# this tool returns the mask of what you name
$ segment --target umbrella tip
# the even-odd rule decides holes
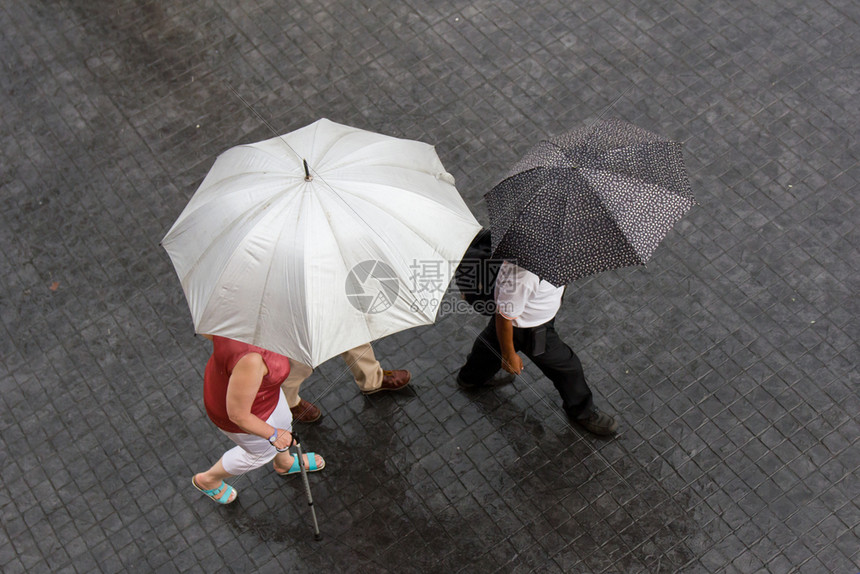
[[[305,172],[305,181],[310,181],[314,178],[310,175],[309,171],[309,167],[307,162],[306,159],[302,159]]]

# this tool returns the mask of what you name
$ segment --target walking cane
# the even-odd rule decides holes
[[[304,464],[299,436],[293,432],[292,434],[293,444],[296,448],[296,452],[307,497],[312,516],[314,532],[314,540],[318,541],[322,539],[320,532],[314,507],[307,474],[307,470]],[[280,453],[290,449],[288,447]]]

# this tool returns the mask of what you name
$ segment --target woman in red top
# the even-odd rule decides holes
[[[203,335],[213,341],[213,353],[207,364],[204,379],[204,400],[207,414],[223,433],[237,444],[207,471],[196,474],[192,479],[192,485],[218,503],[227,504],[235,500],[238,492],[223,479],[246,473],[273,460],[274,470],[281,475],[300,473],[298,462],[286,449],[294,443],[291,432],[292,415],[280,386],[289,374],[290,366],[288,357],[251,345],[218,336]],[[325,465],[323,458],[310,451],[304,458],[305,468],[310,471],[321,470]]]

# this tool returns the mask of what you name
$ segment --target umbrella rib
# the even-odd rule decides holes
[[[198,210],[210,204],[215,198],[207,198],[201,201],[194,201],[194,197],[190,200],[183,211],[165,235],[162,242],[170,236],[181,222],[187,219]],[[264,175],[273,174],[273,172],[262,172],[256,171],[254,172],[244,172],[240,174],[236,174],[220,179],[206,187],[203,191],[208,192],[222,186],[225,183],[231,183],[249,174],[260,174]],[[226,197],[230,197],[232,194],[245,192],[245,190],[240,188],[217,196],[217,200],[221,201]]]
[[[350,162],[353,155],[360,153],[367,154],[370,149],[380,146],[390,146],[393,142],[388,139],[381,138],[368,143],[360,148],[355,149],[341,155],[337,155],[337,161],[344,163]],[[384,136],[384,138],[389,138],[398,142],[408,142],[414,146],[418,146],[426,148],[432,148],[433,146],[429,144],[415,140],[406,140],[401,138],[397,138],[393,136]],[[362,163],[363,167],[383,167],[387,165],[395,165],[387,163]],[[378,155],[375,157],[390,157],[386,155]],[[330,146],[326,151],[327,154],[331,148]]]
[[[376,185],[388,187],[403,193],[405,196],[414,197],[420,200],[425,201],[439,209],[444,211],[443,217],[452,217],[462,221],[471,221],[468,215],[461,210],[457,211],[456,206],[450,206],[436,201],[432,198],[411,189],[405,188],[399,188],[382,183]],[[391,211],[388,204],[381,202],[365,200],[367,203],[394,217],[396,213]],[[426,239],[426,237],[421,233],[421,228],[417,228],[412,224],[401,220],[409,229]],[[333,189],[331,185],[325,182],[328,187]],[[339,198],[346,203],[340,195]],[[362,219],[365,224],[367,223]]]
[[[194,273],[208,254],[216,250],[217,239],[227,234],[227,229],[218,234],[215,239],[209,242],[206,247],[188,268],[187,272],[180,279],[180,284],[185,288],[192,279]],[[237,254],[235,249],[221,268],[213,283],[219,284],[221,278],[230,266],[230,263]],[[209,293],[205,303],[200,306],[204,310],[200,314],[201,317],[207,315],[206,311],[213,302],[212,298],[215,293],[214,290]],[[238,243],[240,243],[247,238],[247,234],[244,234]],[[265,209],[264,205],[253,211],[258,212]],[[258,329],[255,325],[255,335]],[[247,211],[242,214],[247,215]],[[267,273],[267,282],[268,280],[268,271]]]
[[[627,239],[636,256],[643,265],[650,256],[643,256],[640,252],[639,248],[632,239],[631,235],[624,230],[613,211],[607,208],[601,202],[601,204],[608,218],[613,224],[622,236]],[[658,184],[648,183],[663,192],[669,197],[673,196],[683,200],[686,204],[687,209],[691,208],[695,203],[693,199],[682,193],[676,192]],[[633,177],[622,173],[602,169],[592,168],[583,169],[584,172],[590,171],[608,174],[611,176],[622,177]],[[589,180],[590,187],[595,188],[594,184]]]
[[[390,242],[386,241],[384,237],[376,231],[376,229],[365,220],[330,184],[321,178],[325,185],[343,205],[363,223],[367,229],[380,239],[381,243],[392,249],[393,253],[399,253],[399,250],[393,248]],[[406,303],[415,304],[418,300],[414,293],[412,293],[413,296],[411,300],[403,299]],[[338,249],[338,253],[341,255],[341,259],[345,267],[347,263],[343,257],[343,249]],[[339,247],[341,247],[341,242],[337,234],[332,234]],[[403,290],[398,288],[398,298],[400,298],[400,294]]]
[[[243,172],[230,175],[216,181],[207,186],[203,191],[208,191],[225,184],[233,182],[249,176],[266,176],[271,175],[274,177],[282,177],[284,176],[279,176],[273,171],[243,171]],[[244,192],[244,189],[240,188],[232,191],[222,196],[219,196],[220,199],[232,193]]]
[[[250,209],[240,212],[238,217],[234,218],[232,224],[242,219],[247,220],[251,220],[256,219],[257,215],[267,210],[272,204],[272,200],[270,199],[265,202],[257,204]],[[230,231],[229,227],[226,227],[207,244],[206,249],[202,252],[193,265],[189,266],[189,275],[206,255],[217,248],[218,239],[227,235]],[[249,233],[246,232],[241,238],[239,242],[244,241]]]
[[[315,180],[319,180],[329,192],[359,220],[362,222],[366,229],[379,239],[380,243],[386,246],[395,253],[399,253],[398,249],[382,235],[376,231],[375,227],[373,226],[358,213],[334,186],[327,181],[328,180],[315,172]],[[398,297],[406,303],[411,306],[418,303],[418,297],[409,289],[405,289],[413,296],[409,299],[402,296],[403,289],[398,289]],[[456,213],[449,207],[438,203],[450,213]],[[408,189],[402,189],[402,191],[410,192],[414,195],[418,195]],[[466,217],[457,215],[462,219],[466,220]],[[377,164],[378,168],[386,164]],[[434,175],[428,172],[423,172],[429,175]],[[378,203],[373,205],[379,207]],[[342,249],[338,251],[342,254]],[[416,229],[409,227],[414,231]],[[425,317],[429,318],[426,314]]]
[[[255,315],[257,319],[254,329],[254,340],[258,341],[261,334],[262,323],[259,319],[264,305],[265,296],[268,291],[270,277],[271,277],[272,266],[271,263],[266,266],[266,276],[263,283],[263,287],[260,291],[260,298],[257,307],[257,312]],[[283,226],[278,234],[277,239],[274,243],[278,244],[285,229]]]
[[[607,220],[615,229],[619,235],[629,242],[629,238],[620,225],[614,214],[601,202],[599,205],[600,210],[604,213]],[[631,248],[632,248],[637,260],[644,265],[644,261],[635,247],[634,248],[631,243]],[[569,194],[565,196],[566,206],[570,204],[573,198]],[[589,187],[593,187],[589,181]]]
[[[330,183],[311,166],[311,170],[314,174],[314,178],[322,183],[342,203],[373,233],[386,245],[390,248],[394,247],[388,242],[352,207]],[[282,159],[267,150],[259,148],[253,144],[242,144],[245,146],[254,148],[257,152],[261,152],[277,159]],[[301,156],[284,140],[284,135],[278,137],[300,160]],[[380,141],[371,143],[370,146],[386,142]],[[373,164],[377,167],[383,167],[388,164]],[[436,175],[429,172],[424,172],[432,176]],[[450,211],[452,211],[446,206],[442,206]],[[300,169],[303,166],[299,165]],[[422,142],[415,142],[420,144]],[[411,191],[407,189],[404,191]]]
[[[261,141],[256,143],[248,144],[243,144],[236,147],[247,147],[253,149],[255,153],[260,153],[275,159],[279,163],[283,163],[285,158],[257,145],[257,143],[262,143]],[[298,160],[297,166],[301,172],[302,177],[304,177],[303,172],[302,156],[284,140],[284,136],[279,136],[277,139],[286,145],[289,150],[293,152]],[[251,172],[242,172],[245,173],[253,173]],[[290,173],[285,171],[284,173]]]
[[[695,198],[692,197],[692,192],[687,190],[675,190],[661,184],[648,181],[643,179],[638,181],[640,181],[659,188],[668,195],[672,195],[689,200],[691,204],[695,204]],[[582,168],[582,169],[598,173],[605,174],[612,176],[620,176],[629,178],[637,181],[637,177],[619,171],[613,171],[610,169],[594,167]]]

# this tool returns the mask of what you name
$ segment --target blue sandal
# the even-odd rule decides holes
[[[223,505],[233,502],[238,498],[238,492],[231,486],[222,480],[218,487],[209,490],[201,488],[192,476],[192,485],[198,490],[214,501]],[[231,501],[230,496],[235,491],[237,494]]]
[[[318,468],[316,461],[316,453],[312,452],[308,452],[306,453],[302,453],[307,455],[309,462],[308,472],[313,472],[321,470],[325,467],[325,461],[323,458],[322,464]],[[293,456],[293,463],[290,469],[286,472],[277,472],[278,475],[283,476],[299,473],[301,472],[299,464],[299,459],[297,456]]]

